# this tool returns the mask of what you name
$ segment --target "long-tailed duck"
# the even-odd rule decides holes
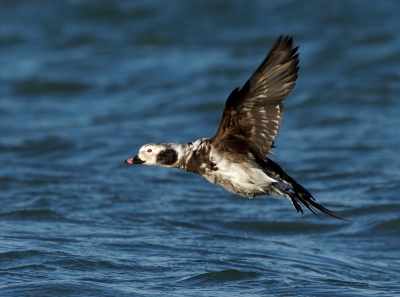
[[[293,48],[292,38],[280,36],[265,59],[243,87],[234,89],[227,99],[219,128],[215,136],[211,138],[204,138],[183,144],[165,143],[155,143],[147,144],[141,147],[137,156],[128,159],[124,162],[131,164],[139,164],[161,166],[181,169],[199,174],[212,183],[222,186],[229,191],[245,197],[252,198],[262,195],[281,195],[289,199],[297,212],[303,213],[302,205],[306,206],[311,212],[318,216],[317,209],[333,217],[341,219],[333,212],[317,203],[310,193],[282,170],[280,166],[268,158],[265,154],[273,154],[271,148],[280,126],[284,109],[282,101],[289,95],[295,84],[298,74],[299,55],[297,51],[298,47]]]

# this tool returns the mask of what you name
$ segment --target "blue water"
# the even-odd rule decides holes
[[[399,296],[400,292],[400,63],[400,2],[396,1],[165,1],[50,1],[18,1],[0,2],[0,292],[1,296]],[[349,223],[322,215],[320,219],[308,212],[303,216],[295,212],[288,199],[266,196],[251,200],[232,194],[194,174],[163,168],[125,165],[122,161],[136,154],[141,145],[151,142],[184,142],[215,135],[226,97],[249,78],[280,34],[291,34],[300,49],[300,69],[296,87],[285,103],[285,114],[272,159],[315,195],[318,202],[353,222]]]

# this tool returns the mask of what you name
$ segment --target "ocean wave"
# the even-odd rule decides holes
[[[256,279],[262,276],[262,274],[256,272],[246,271],[242,271],[235,269],[227,269],[219,271],[203,273],[198,275],[181,280],[178,283],[182,285],[189,286],[196,286],[200,285],[204,286],[209,286],[223,283],[233,281],[239,281],[252,279]]]

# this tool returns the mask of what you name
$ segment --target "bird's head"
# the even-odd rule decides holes
[[[179,145],[174,144],[160,143],[150,143],[152,144],[147,144],[141,147],[137,156],[127,159],[124,163],[133,164],[140,164],[157,166],[172,167],[175,165],[178,160],[178,154],[179,149],[177,149]]]

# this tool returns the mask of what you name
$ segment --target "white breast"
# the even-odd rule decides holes
[[[251,160],[241,163],[235,163],[226,158],[223,158],[223,154],[212,154],[212,158],[218,170],[213,173],[218,176],[212,180],[208,178],[207,179],[212,182],[218,184],[231,191],[233,189],[228,189],[226,185],[226,181],[229,181],[233,187],[239,189],[244,192],[248,192],[250,197],[253,194],[258,194],[263,193],[266,188],[273,183],[277,182],[276,180],[271,178],[265,174],[260,166],[255,161]],[[234,188],[233,192],[238,192]]]

